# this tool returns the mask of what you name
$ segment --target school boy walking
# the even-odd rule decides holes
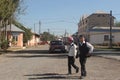
[[[79,38],[78,49],[79,53],[78,58],[79,56],[79,60],[81,67],[81,74],[80,79],[82,79],[87,76],[86,65],[87,58],[91,56],[91,52],[92,53],[94,48],[93,45],[92,45],[88,42],[85,41],[85,37],[82,35],[80,35]]]
[[[76,68],[76,73],[80,72],[79,71],[79,67],[75,65],[75,60],[77,52],[77,45],[73,42],[73,38],[71,37],[69,38],[68,38],[70,46],[69,48],[68,59],[68,74],[72,74],[71,69],[72,66],[75,70]]]

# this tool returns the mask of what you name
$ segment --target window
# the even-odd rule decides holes
[[[104,41],[109,41],[109,35],[104,35]]]
[[[105,15],[102,15],[102,17],[105,17]]]
[[[102,15],[99,15],[101,14],[97,15],[99,17]]]
[[[112,40],[114,43],[115,36],[112,36]]]
[[[18,36],[13,36],[13,40],[15,41],[18,41]]]

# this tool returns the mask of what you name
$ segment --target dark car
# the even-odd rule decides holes
[[[55,41],[50,41],[50,45],[49,50],[50,54],[52,52],[65,52],[66,50],[65,51],[65,46],[63,42],[64,41],[57,40],[53,40]]]

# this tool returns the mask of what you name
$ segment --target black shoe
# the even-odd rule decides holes
[[[76,71],[77,74],[79,72],[79,68],[77,68]]]
[[[66,75],[71,75],[73,73],[69,73]]]
[[[80,79],[84,79],[84,76],[80,76]]]
[[[87,74],[83,75],[85,77],[88,75],[85,75]]]
[[[83,75],[85,78],[87,75],[86,71]]]

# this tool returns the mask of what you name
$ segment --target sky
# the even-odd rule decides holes
[[[103,11],[109,13],[110,13],[110,10],[112,10],[112,15],[116,17],[115,21],[119,21],[120,19],[120,11],[119,6],[120,0],[24,0],[24,4],[23,4],[26,9],[25,8],[25,13],[24,15],[20,15],[19,18],[20,22],[25,26],[32,29],[33,32],[35,32],[39,34],[39,30],[40,28],[40,33],[44,33],[42,32],[48,31],[52,34],[57,35],[64,35],[65,32],[68,32],[69,34],[73,34],[78,31],[78,23],[80,19],[83,15],[89,15],[96,12],[97,11]],[[39,27],[39,22],[41,23]]]

